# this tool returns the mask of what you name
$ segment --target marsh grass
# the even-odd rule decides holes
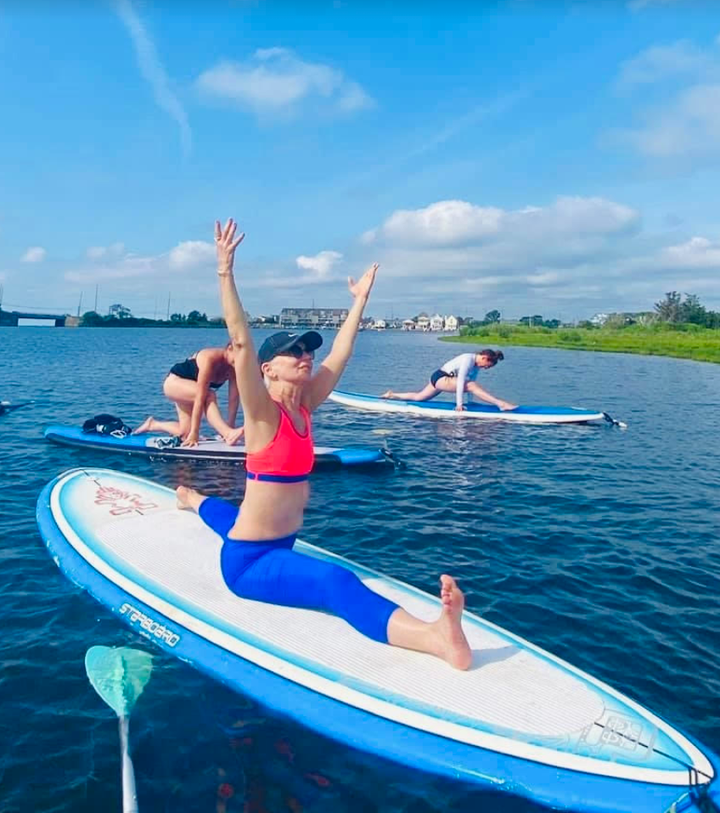
[[[619,352],[676,357],[716,363],[720,363],[720,330],[705,328],[694,324],[658,325],[592,329],[582,328],[557,328],[517,326],[500,323],[465,329],[461,336],[443,338],[443,341],[468,343],[469,342],[546,347],[605,352]]]

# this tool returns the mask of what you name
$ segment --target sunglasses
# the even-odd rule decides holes
[[[276,354],[278,355],[291,356],[297,359],[302,358],[306,353],[313,360],[315,354],[313,350],[307,350],[302,344],[295,344],[283,352]]]

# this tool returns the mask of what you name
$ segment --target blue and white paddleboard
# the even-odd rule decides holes
[[[455,401],[435,400],[419,402],[385,399],[375,396],[334,390],[329,396],[330,400],[343,405],[360,409],[391,413],[399,413],[444,418],[474,418],[523,423],[584,423],[605,419],[605,414],[599,411],[568,407],[536,406],[519,406],[513,410],[503,411],[494,405],[475,403],[467,404],[465,410],[461,412],[455,411]]]
[[[95,433],[84,433],[81,428],[72,426],[49,426],[44,433],[45,438],[60,444],[97,449],[110,452],[211,461],[242,462],[246,456],[245,446],[231,446],[220,440],[201,440],[196,447],[168,446],[168,435],[132,435],[122,438]],[[388,464],[392,462],[389,456],[380,449],[320,447],[315,447],[315,467],[363,466],[374,464]]]
[[[436,658],[370,641],[337,617],[325,613],[254,602],[233,596],[222,581],[219,564],[221,541],[194,513],[177,509],[174,491],[130,474],[101,469],[73,470],[63,473],[45,487],[38,500],[36,520],[52,556],[66,575],[139,633],[227,685],[339,741],[430,772],[517,794],[559,809],[587,813],[659,813],[702,810],[692,793],[720,800],[717,757],[647,709],[575,667],[471,613],[465,613],[464,627],[474,652],[474,664],[467,673],[455,670]],[[425,620],[436,619],[441,606],[438,598],[301,541],[296,550],[352,568],[366,584]]]

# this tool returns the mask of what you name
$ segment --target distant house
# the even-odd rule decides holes
[[[372,329],[379,330],[385,330],[387,326],[386,321],[382,319],[377,319],[372,325]]]
[[[444,326],[444,320],[442,316],[438,314],[434,314],[430,319],[430,330],[434,332],[442,331]]]
[[[332,308],[283,308],[280,315],[280,326],[294,328],[339,328],[348,316],[348,309]]]
[[[445,316],[444,325],[444,330],[449,332],[453,332],[458,330],[459,324],[458,318],[452,315]]]
[[[609,314],[603,313],[597,313],[589,320],[591,324],[598,326],[603,326],[607,321],[609,317]]]
[[[408,331],[415,330],[417,326],[416,322],[412,319],[405,319],[402,323],[402,330]]]
[[[426,331],[430,330],[430,319],[427,315],[421,314],[417,319],[417,329],[419,330]]]

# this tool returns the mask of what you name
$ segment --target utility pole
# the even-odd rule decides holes
[[[83,294],[81,290],[78,307],[77,316],[80,317],[82,302]]]
[[[171,295],[170,291],[168,295],[167,314],[167,321],[171,320],[170,319],[170,309]]]

